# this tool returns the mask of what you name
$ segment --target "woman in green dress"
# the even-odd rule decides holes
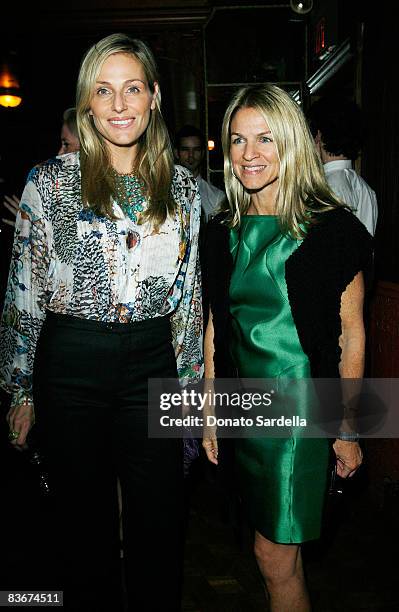
[[[229,377],[235,372],[240,378],[359,378],[363,375],[365,339],[363,321],[363,282],[362,273],[371,249],[371,237],[346,206],[335,198],[327,185],[306,122],[298,105],[281,89],[272,84],[239,89],[225,113],[222,134],[225,162],[225,182],[230,210],[216,217],[209,225],[206,246],[204,275],[210,304],[210,314],[205,343],[206,378]],[[269,594],[273,612],[309,611],[310,605],[303,574],[300,546],[303,541],[319,538],[325,492],[329,446],[328,439],[299,438],[294,434],[284,438],[243,438],[236,442],[236,461],[242,501],[255,528],[255,555]],[[344,421],[334,444],[338,474],[343,477],[352,476],[362,462],[362,455],[355,432]],[[218,464],[218,438],[208,432],[203,442],[208,459]],[[304,403],[302,416],[311,408]]]

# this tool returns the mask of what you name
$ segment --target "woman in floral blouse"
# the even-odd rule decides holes
[[[65,590],[65,603],[71,610],[117,610],[120,595],[118,517],[116,479],[122,483],[124,559],[129,610],[178,610],[181,569],[182,440],[162,440],[147,438],[147,382],[149,378],[199,378],[202,374],[202,320],[197,245],[200,216],[200,200],[194,178],[182,167],[174,167],[169,138],[160,111],[160,93],[156,66],[151,52],[144,43],[116,33],[95,44],[83,57],[77,85],[77,112],[81,151],[49,160],[31,171],[21,200],[1,331],[1,385],[13,394],[8,419],[12,443],[22,446],[34,419],[50,471],[49,478],[54,502],[56,530],[51,562],[55,566],[54,583]]]

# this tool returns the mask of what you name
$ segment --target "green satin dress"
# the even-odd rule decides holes
[[[234,262],[230,288],[230,307],[232,318],[232,356],[241,378],[310,378],[309,360],[302,350],[291,312],[285,279],[285,262],[301,242],[285,236],[280,231],[277,216],[242,216],[240,230],[230,230],[230,249]],[[244,438],[236,441],[236,461],[243,503],[256,530],[270,540],[280,543],[299,543],[319,537],[326,484],[328,457],[328,439],[302,438],[293,431],[290,437]],[[305,404],[301,408],[301,416],[306,416],[307,408]]]

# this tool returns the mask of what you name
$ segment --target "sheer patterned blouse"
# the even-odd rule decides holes
[[[176,165],[172,185],[172,194],[176,204],[176,213],[155,231],[149,222],[137,225],[114,203],[115,220],[98,216],[82,205],[81,196],[79,154],[71,153],[48,161],[32,170],[23,193],[16,224],[13,251],[0,333],[0,385],[13,394],[12,404],[31,399],[33,362],[37,340],[47,311],[100,321],[129,323],[159,316],[171,316],[173,344],[180,378],[196,379],[202,375],[203,362],[202,347],[202,314],[198,243],[201,203],[196,182],[184,168]]]

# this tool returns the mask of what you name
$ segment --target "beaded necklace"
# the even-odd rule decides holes
[[[143,182],[138,179],[134,174],[119,174],[113,169],[113,174],[115,182],[116,196],[117,202],[125,214],[135,223],[137,223],[141,215],[140,214],[144,209],[143,205],[146,199],[143,194]]]

